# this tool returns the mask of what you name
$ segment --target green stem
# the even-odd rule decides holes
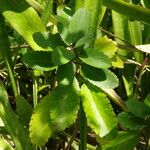
[[[82,104],[80,104],[80,143],[79,150],[86,150],[87,146],[87,118],[86,120],[85,112],[84,112]]]
[[[9,74],[12,85],[13,91],[16,98],[18,95],[18,91],[17,86],[14,75],[13,70],[12,60],[11,55],[10,44],[8,39],[7,30],[5,25],[5,21],[1,13],[0,16],[0,52],[2,55],[7,67]]]
[[[37,77],[33,76],[33,104],[34,108],[37,106],[38,102],[38,84]]]
[[[131,19],[140,21],[150,24],[150,9],[144,8],[140,6],[128,3],[121,0],[102,0],[104,6],[105,5],[106,7],[110,7],[109,8],[118,12],[130,18]]]
[[[46,5],[42,14],[42,17],[41,18],[45,26],[46,26],[50,18],[53,8],[53,0],[49,0]]]

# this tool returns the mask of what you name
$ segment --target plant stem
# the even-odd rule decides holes
[[[140,6],[132,4],[119,0],[102,0],[103,5],[105,5],[105,6],[110,8],[111,9],[116,11],[130,18],[131,19],[140,21],[150,24],[150,10],[146,8],[144,8]]]
[[[2,55],[8,70],[10,77],[10,78],[12,85],[13,91],[16,98],[18,95],[17,85],[15,79],[13,71],[12,59],[11,57],[10,44],[8,38],[7,31],[4,18],[3,17],[1,13],[0,14],[0,52]]]
[[[38,84],[37,77],[33,76],[33,104],[34,108],[37,106],[38,102]]]
[[[81,103],[80,105],[80,143],[79,150],[86,150],[87,144],[87,121],[84,110],[83,111],[83,107]]]

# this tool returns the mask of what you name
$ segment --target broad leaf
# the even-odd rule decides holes
[[[20,123],[14,112],[13,112],[9,103],[8,97],[6,92],[2,84],[0,84],[0,116],[2,119],[5,126],[5,127],[12,138],[13,141],[16,147],[16,149],[21,150],[34,150],[34,148],[31,143],[30,140],[27,129]]]
[[[133,150],[134,146],[135,147],[139,140],[139,136],[138,133],[134,132],[128,132],[122,131],[120,132],[119,132],[117,137],[113,140],[112,140],[108,143],[107,144],[102,146],[102,150]],[[97,150],[100,150],[98,147]]]
[[[67,63],[74,57],[74,53],[73,52],[69,50],[64,47],[57,47],[53,50],[52,55],[52,61],[55,66],[62,65]]]
[[[32,109],[33,111],[32,107],[25,98],[21,96],[17,96],[16,99],[16,112],[19,117],[19,119],[22,123],[24,125],[29,125],[30,118],[32,113]]]
[[[38,43],[38,45],[46,49],[47,49],[51,50],[57,46],[63,46],[64,44],[64,43],[61,39],[60,35],[58,34],[51,34],[48,32],[38,32],[33,34],[33,38],[36,43]]]
[[[5,140],[1,138],[0,139],[0,150],[14,150],[12,146]]]
[[[111,62],[110,60],[106,55],[99,51],[95,49],[91,48],[87,48],[85,49],[81,52],[81,53],[79,57],[83,62],[91,66],[98,68],[107,68],[111,67]]]
[[[112,130],[116,127],[116,120],[115,115],[109,102],[105,94],[104,94],[99,90],[94,87],[83,85],[81,89],[81,98],[83,105],[84,109],[87,119],[89,125],[96,133],[97,134],[101,137],[102,137],[106,135]]]
[[[124,68],[124,61],[118,56],[116,55],[115,54],[111,60],[112,62],[112,66],[118,68]]]
[[[83,9],[80,9],[75,13],[70,21],[69,28],[69,32],[73,35],[74,41],[77,41],[81,38],[87,35],[89,27],[89,20],[90,22],[89,14],[87,10],[82,8]]]
[[[59,67],[58,66],[57,74],[56,79],[57,77],[58,84],[64,85],[68,85],[73,81],[75,73],[75,69],[76,69],[75,65],[72,63],[68,63],[64,65],[63,65]]]
[[[97,38],[95,42],[94,48],[102,52],[110,58],[112,58],[115,54],[117,50],[117,47],[115,42],[107,37],[108,36],[103,36],[98,38]]]
[[[21,35],[34,50],[42,50],[46,49],[38,45],[39,44],[34,42],[32,35],[36,32],[45,32],[46,30],[40,18],[36,12],[33,8],[29,7],[25,1],[15,0],[12,4],[12,0],[6,0],[8,1],[0,0],[0,10],[11,26]]]
[[[86,80],[96,86],[102,88],[100,87],[107,89],[112,89],[118,86],[119,82],[119,81],[115,74],[110,71],[106,69],[100,69],[96,68],[86,65],[82,65],[81,70],[81,74],[84,78]]]
[[[68,127],[76,121],[78,111],[79,107],[80,98],[79,91],[79,87],[78,83],[76,79],[74,79],[70,85],[64,86],[58,86],[52,94],[51,103],[50,113],[52,120],[55,125],[56,128],[61,131]]]
[[[126,103],[127,106],[130,112],[134,114],[136,116],[144,118],[145,117],[149,117],[150,115],[150,107],[149,107],[145,104],[139,101],[135,100],[128,100]]]
[[[32,143],[36,144],[37,146],[41,146],[45,144],[48,140],[49,138],[52,134],[54,130],[54,128],[51,122],[50,113],[50,103],[52,99],[51,98],[51,94],[48,95],[41,100],[41,104],[40,102],[37,107],[35,109],[32,115],[30,123],[30,129],[29,127],[30,132],[30,136]]]
[[[51,59],[52,55],[52,52],[40,51],[34,51],[30,52],[27,52],[27,53],[23,55],[23,62],[28,66],[34,69],[44,71],[48,71],[56,68],[56,67],[53,63]]]
[[[132,130],[140,130],[144,128],[145,127],[144,123],[144,119],[141,119],[137,117],[130,113],[124,112],[122,114],[121,112],[118,116],[119,123],[124,127],[129,129]]]

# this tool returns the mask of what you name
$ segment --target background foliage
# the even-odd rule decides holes
[[[61,149],[66,150],[121,150],[150,150],[150,64],[149,57],[150,49],[150,2],[146,0],[62,0],[0,0],[0,101],[0,149],[7,150],[57,150]]]

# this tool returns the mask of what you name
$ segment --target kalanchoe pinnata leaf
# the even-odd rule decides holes
[[[76,12],[75,13],[70,21],[69,28],[69,32],[73,35],[74,41],[78,41],[80,38],[85,37],[88,33],[90,18],[88,11],[85,9],[82,8],[80,9]]]
[[[102,150],[133,150],[133,149],[139,141],[139,134],[137,132],[127,131],[123,131],[119,132],[117,137],[106,144],[102,146]],[[98,147],[97,150],[100,150]]]
[[[19,118],[19,119],[23,125],[27,125],[28,127],[30,119],[32,112],[33,108],[32,107],[30,103],[29,105],[29,103],[25,98],[20,95],[16,97],[16,112]]]
[[[51,59],[52,55],[52,52],[46,51],[30,51],[32,52],[27,52],[27,53],[23,55],[23,62],[28,66],[34,69],[43,71],[47,71],[52,70],[58,67],[54,65]]]
[[[97,50],[102,52],[110,58],[112,58],[115,54],[118,48],[117,47],[115,42],[107,37],[108,36],[102,36],[100,37],[95,40],[94,48],[97,49]]]
[[[95,49],[91,48],[87,48],[85,49],[81,52],[81,53],[79,57],[83,62],[91,66],[98,68],[107,68],[111,67],[111,62],[110,60],[106,55],[99,51]]]
[[[65,43],[69,45],[74,42],[73,36],[69,31],[65,24],[61,23],[63,22],[58,22],[57,24],[57,28],[60,35],[62,39]]]
[[[118,115],[118,120],[121,125],[126,128],[132,130],[139,130],[143,129],[146,125],[144,123],[144,119],[139,118],[136,116],[130,113],[126,112],[123,112]]]
[[[73,80],[75,75],[76,67],[74,63],[71,62],[64,65],[60,65],[62,66],[58,67],[57,74],[56,78],[58,82],[58,84],[65,85],[69,85]]]
[[[33,38],[33,34],[36,32],[45,32],[46,30],[42,21],[36,11],[31,7],[24,1],[16,0],[12,2],[11,0],[3,1],[5,0],[0,0],[0,11],[1,11],[8,22],[13,28],[14,29],[21,35],[32,48],[32,49],[37,50],[44,50],[46,49],[40,46],[35,42]]]
[[[48,49],[52,51],[52,49],[53,49],[58,46],[62,46],[66,44],[62,41],[62,40],[59,34],[58,33],[56,34],[51,34],[48,32],[36,32],[38,33],[34,33],[33,36],[34,41],[40,46],[46,49]]]
[[[79,87],[78,83],[76,79],[75,79],[68,85],[61,85],[56,88],[52,94],[51,103],[50,111],[50,115],[54,124],[57,129],[62,131],[63,130],[71,125],[76,121],[77,115],[79,108],[80,98],[79,91]]]
[[[45,97],[44,97],[35,109],[32,115],[30,123],[30,129],[29,127],[30,132],[30,136],[32,143],[36,144],[38,146],[43,146],[48,140],[51,136],[54,130],[54,127],[51,121],[50,114],[50,106],[51,98],[51,94],[49,94]]]
[[[51,59],[52,57],[52,62],[55,66],[62,65],[67,63],[75,56],[73,52],[65,48],[66,47],[60,46],[62,47],[57,47],[53,50],[52,55]]]
[[[85,113],[87,118],[88,124],[96,133],[97,134],[101,137],[105,136],[106,135],[110,132],[115,128],[117,123],[116,120],[115,115],[111,106],[105,94],[100,91],[100,90],[95,87],[83,85],[81,88],[81,98],[84,110]]]
[[[134,100],[130,100],[126,101],[126,104],[130,112],[134,114],[135,116],[143,118],[146,117],[150,117],[150,107],[146,105],[147,104],[140,102],[142,101],[138,101],[133,99]]]
[[[85,80],[98,87],[108,89],[112,89],[117,87],[119,83],[119,81],[116,75],[107,69],[102,69],[96,68],[86,65],[82,65],[81,68],[81,75]]]

